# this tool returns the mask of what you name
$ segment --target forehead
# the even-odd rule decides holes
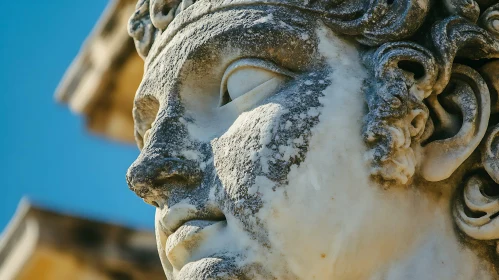
[[[316,53],[317,40],[314,33],[316,22],[307,15],[299,11],[280,7],[261,7],[256,6],[225,10],[206,15],[178,31],[174,36],[167,30],[157,38],[146,63],[146,69],[143,81],[137,93],[137,98],[151,95],[158,99],[164,98],[165,93],[175,90],[187,73],[191,75],[206,75],[224,67],[228,61],[244,57],[256,57],[273,61],[292,70],[302,71],[311,66],[310,60]]]

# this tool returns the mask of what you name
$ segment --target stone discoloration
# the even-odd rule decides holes
[[[487,1],[448,0],[439,2],[420,0],[383,1],[300,1],[202,0],[198,1],[141,1],[131,21],[131,32],[146,63],[146,72],[135,102],[136,137],[142,152],[127,174],[130,188],[147,202],[157,207],[160,255],[169,278],[218,279],[244,279],[250,275],[250,279],[306,279],[310,276],[321,278],[354,279],[396,279],[397,275],[416,275],[416,268],[406,263],[399,266],[387,265],[391,257],[408,261],[418,254],[430,256],[438,245],[461,266],[454,268],[463,278],[479,267],[485,268],[479,279],[490,279],[498,275],[492,270],[489,243],[469,246],[477,255],[457,249],[463,240],[448,225],[454,216],[457,226],[473,239],[497,240],[496,211],[489,204],[497,204],[497,197],[483,192],[497,188],[497,68],[491,66],[499,56],[497,5]],[[339,191],[343,200],[354,199],[348,195],[359,187],[359,198],[367,205],[358,205],[343,215],[356,217],[349,222],[337,217],[321,221],[320,236],[327,230],[340,236],[330,241],[338,247],[315,252],[316,244],[312,240],[307,248],[316,258],[329,260],[333,269],[323,265],[318,275],[303,272],[293,249],[284,246],[290,239],[303,235],[303,230],[288,223],[290,216],[279,209],[296,210],[288,204],[302,191],[289,179],[302,180],[296,173],[315,174],[308,170],[318,162],[336,168],[326,175],[312,176],[303,183],[327,194],[328,205],[319,197],[305,193],[301,203],[314,199],[321,207],[304,207],[303,212],[322,218],[320,211],[345,211],[331,202]],[[412,225],[374,219],[365,227],[359,223],[371,212],[390,213],[391,207],[399,208],[426,229],[428,241],[419,247],[414,235],[403,253],[406,243],[387,250],[381,256],[368,259],[386,263],[365,263],[360,271],[350,271],[347,262],[368,239],[359,232],[366,230],[379,237],[377,245],[385,244],[383,230],[392,226],[401,234]],[[279,71],[268,69],[277,79],[262,80],[260,85],[234,100],[219,98],[226,95],[225,70],[234,63],[245,59],[262,60],[242,68],[265,71],[266,62],[294,75],[280,76]],[[226,225],[218,232],[195,243],[213,245],[180,246],[177,255],[161,249],[166,241],[186,220],[226,220]],[[346,73],[351,73],[365,100],[364,125],[352,137],[352,143],[340,142],[359,123],[347,118],[348,109],[340,106],[340,115],[329,114],[325,105],[337,93],[339,102],[361,105],[354,95],[359,89],[333,79],[338,74],[348,81]],[[356,182],[349,175],[334,173],[349,168],[325,162],[314,151],[321,148],[331,152],[332,161],[343,162],[345,155],[330,148],[344,146],[355,160],[362,152],[368,166],[364,175],[363,165],[349,161],[361,177]],[[334,120],[320,120],[323,115],[344,118],[353,128],[341,128],[329,141],[313,138],[328,135],[320,125]],[[337,228],[351,230],[356,240],[343,239]],[[451,279],[452,268],[442,268],[439,279]],[[400,206],[395,198],[399,196],[418,203]],[[371,188],[372,184],[387,190],[383,199]],[[431,223],[444,224],[437,235],[429,229]],[[150,37],[143,31],[138,32],[140,25],[156,35]],[[425,270],[440,269],[428,262]],[[490,234],[482,235],[481,228],[486,225]],[[363,147],[354,146],[362,136]],[[348,240],[347,245],[337,244],[338,240]],[[275,261],[280,254],[286,261]],[[360,243],[350,249],[349,242]],[[419,208],[425,202],[432,207]],[[243,85],[245,79],[234,78]],[[430,215],[427,208],[439,214]],[[462,180],[466,186],[462,195]]]

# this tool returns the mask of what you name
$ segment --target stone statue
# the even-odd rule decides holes
[[[168,279],[368,279],[372,280],[429,279],[499,279],[499,59],[499,4],[494,0],[140,0],[130,22],[129,31],[141,56],[145,59],[145,74],[134,103],[135,134],[141,154],[128,170],[127,180],[131,189],[146,202],[156,207],[156,231],[159,253]]]

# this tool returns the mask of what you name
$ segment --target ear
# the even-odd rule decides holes
[[[490,95],[487,85],[479,73],[467,66],[454,64],[449,84],[443,92],[437,96],[433,95],[427,98],[427,104],[431,112],[431,121],[435,130],[423,148],[421,171],[423,178],[429,181],[439,181],[449,178],[453,173],[473,152],[479,145],[486,132],[490,116]]]

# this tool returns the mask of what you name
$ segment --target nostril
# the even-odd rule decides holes
[[[156,163],[157,165],[154,174],[151,174],[151,187],[157,189],[171,189],[179,187],[194,187],[200,184],[201,179],[203,175],[197,163],[191,161],[174,158],[166,158]]]
[[[150,196],[146,197],[142,197],[142,199],[145,203],[155,207],[156,208],[161,208],[160,204],[155,200],[156,199]]]
[[[155,185],[159,186],[163,186],[167,185],[174,186],[188,185],[189,183],[188,179],[184,176],[177,174],[167,176],[158,178],[154,181]]]
[[[147,203],[156,207],[162,207],[162,201],[167,199],[172,190],[179,188],[189,188],[199,186],[202,179],[202,171],[198,168],[198,164],[191,161],[175,158],[162,158],[155,154],[148,154],[144,153],[132,164],[127,173],[127,181],[130,188],[133,191]]]

